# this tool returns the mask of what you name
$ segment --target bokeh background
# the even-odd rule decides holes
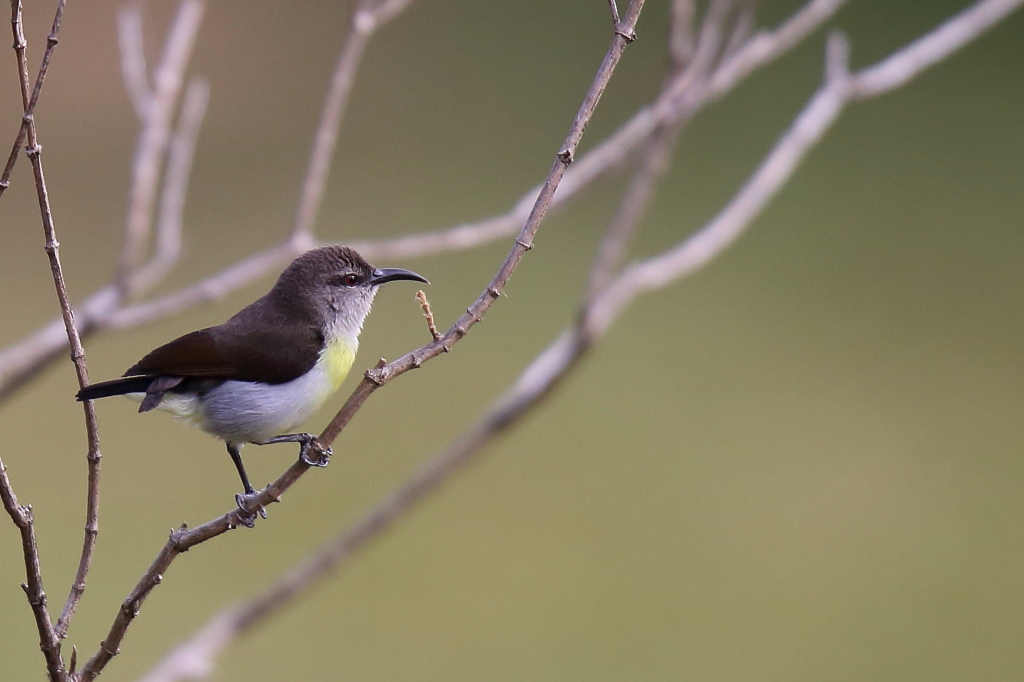
[[[698,276],[637,303],[550,402],[334,577],[226,653],[217,680],[1013,680],[1024,670],[1024,190],[1024,16],[1019,14],[903,90],[850,109],[746,237]],[[605,0],[421,1],[375,39],[356,84],[319,225],[319,237],[341,242],[439,228],[501,212],[543,177],[607,45],[609,25]],[[568,210],[550,217],[503,299],[454,351],[376,393],[339,443],[331,467],[309,473],[254,531],[235,531],[180,558],[148,601],[104,679],[131,680],[220,608],[251,595],[353,519],[459,433],[571,319],[589,260],[623,186],[621,176],[599,183]],[[186,259],[161,290],[188,283],[278,240],[290,226],[321,101],[347,25],[347,2],[210,2],[190,72],[207,76],[213,87],[186,208]],[[78,300],[107,281],[115,267],[136,124],[121,85],[115,35],[116,2],[70,3],[37,118],[69,288]],[[126,400],[99,403],[104,460],[100,539],[89,586],[68,641],[90,656],[121,602],[175,525],[201,523],[228,509],[238,481],[221,444],[158,415],[139,416]],[[632,252],[655,253],[703,224],[743,181],[820,81],[821,33],[697,117]],[[84,514],[85,442],[71,365],[61,361],[0,407],[0,450],[21,500],[34,504],[50,602],[62,602],[77,562]],[[0,345],[12,342],[57,314],[29,172],[23,158],[0,208]],[[851,35],[854,66],[870,63],[968,4],[963,0],[854,0],[831,23]],[[666,2],[652,0],[584,142],[586,149],[656,93],[665,67]],[[24,579],[17,533],[0,520],[0,678],[44,679],[34,626],[19,583]],[[85,343],[93,379],[113,377],[152,347],[182,332],[217,323],[266,289],[269,279],[220,303],[137,330],[93,336]],[[440,324],[447,325],[479,292],[508,249],[505,241],[467,253],[387,263],[423,272]],[[360,367],[420,345],[427,335],[409,286],[383,290],[363,337]],[[14,138],[20,110],[10,51],[0,68],[0,141]],[[293,450],[280,446],[246,453],[255,482],[269,481],[293,460]],[[31,64],[37,64],[53,4],[30,2],[26,12]],[[151,58],[175,6],[171,1],[144,3]],[[757,11],[762,25],[774,25],[799,3],[764,0]],[[344,399],[340,394],[308,426],[317,431]]]

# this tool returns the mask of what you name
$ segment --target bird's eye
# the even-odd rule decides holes
[[[354,273],[349,273],[347,274],[334,276],[331,280],[331,284],[335,286],[355,287],[360,281],[360,277]]]

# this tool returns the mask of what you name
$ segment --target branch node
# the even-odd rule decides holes
[[[633,31],[625,31],[617,26],[615,30],[615,34],[623,38],[627,44],[634,42],[637,38],[637,34]]]
[[[534,249],[534,244],[530,243],[526,243],[517,237],[514,242],[523,248],[527,251]]]
[[[26,146],[25,151],[26,155],[30,158],[36,158],[41,154],[42,146],[37,143],[33,146]]]
[[[176,551],[181,552],[187,551],[187,547],[183,547],[182,544],[187,531],[187,526],[184,522],[178,529],[172,529],[169,535],[169,540]]]
[[[558,152],[557,157],[561,160],[563,164],[568,165],[572,163],[574,159],[574,155],[573,150],[568,148],[564,148]]]
[[[368,369],[364,374],[366,379],[379,387],[385,383],[386,378],[386,374],[385,370],[387,363],[384,358],[380,358],[374,368]]]

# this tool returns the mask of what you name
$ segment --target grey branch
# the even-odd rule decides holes
[[[17,58],[22,97],[23,113],[22,122],[3,171],[0,175],[0,196],[9,187],[11,175],[29,128],[48,70],[52,54],[58,42],[60,24],[65,6],[65,0],[59,0],[40,66],[29,96],[29,80],[25,40],[22,22],[22,0],[11,0],[12,16],[11,22],[14,35],[13,45]]]
[[[154,667],[140,682],[172,682],[205,679],[212,674],[217,657],[229,644],[332,573],[366,543],[401,517],[409,508],[482,453],[486,446],[550,394],[577,364],[588,348],[601,339],[624,308],[641,294],[658,290],[702,268],[735,242],[788,181],[801,161],[832,126],[845,104],[890,92],[980,35],[1020,5],[1024,0],[981,0],[940,27],[873,66],[852,75],[846,71],[846,41],[838,34],[829,39],[825,81],[753,174],[722,211],[703,228],[667,252],[625,268],[585,304],[577,322],[540,353],[480,419],[445,450],[422,466],[408,481],[374,506],[357,522],[251,600],[218,613]],[[628,190],[625,201],[632,204],[637,213],[618,212],[603,241],[623,242],[634,229],[658,176],[664,146],[650,146],[647,159],[634,178],[634,185],[644,185],[644,202],[632,197],[633,189]],[[367,377],[385,377],[382,364]],[[882,83],[876,73],[892,74]],[[608,267],[599,257],[593,267]],[[936,41],[935,36],[947,36],[948,42]]]
[[[160,183],[160,171],[170,139],[174,112],[184,80],[184,73],[192,51],[205,8],[201,0],[182,0],[164,46],[163,55],[155,71],[153,92],[142,103],[134,101],[144,95],[138,91],[145,86],[126,78],[126,85],[134,90],[130,94],[137,111],[142,111],[141,126],[131,176],[131,186],[116,287],[127,298],[133,293],[130,286],[133,275],[142,263],[153,222],[153,214]],[[121,20],[123,35],[133,26],[141,26],[141,19]],[[141,56],[133,52],[125,52],[122,58],[122,64],[138,62]],[[141,47],[142,40],[140,36],[127,42],[127,48],[132,49],[136,43]],[[124,66],[122,71],[135,73],[138,66]],[[124,10],[126,14],[137,10]]]
[[[32,109],[37,101],[53,49],[57,43],[64,6],[63,0],[59,2],[47,41],[47,46],[34,91],[29,91],[30,78],[28,71],[20,0],[12,0],[12,26],[23,108],[22,129],[27,140],[26,153],[32,166],[45,243],[44,248],[47,255],[76,375],[81,388],[89,383],[84,351],[74,320],[59,258],[59,246],[43,168],[42,155]],[[87,440],[88,491],[84,543],[77,572],[61,619],[55,628],[51,623],[42,588],[37,557],[30,561],[36,549],[25,542],[26,531],[33,535],[30,510],[25,508],[21,524],[13,510],[17,507],[8,481],[3,481],[11,499],[5,494],[5,507],[10,500],[14,507],[8,509],[23,535],[23,548],[29,580],[26,592],[36,618],[42,652],[46,661],[47,671],[52,682],[60,682],[65,673],[60,650],[60,639],[66,626],[65,616],[69,621],[85,587],[85,582],[91,563],[98,527],[99,475],[100,457],[98,427],[94,410],[88,406],[84,411]],[[21,145],[16,141],[15,150]]]
[[[153,95],[148,80],[144,47],[143,24],[140,10],[135,5],[122,8],[118,15],[118,33],[122,75],[126,92],[131,100],[137,118],[140,122],[144,120]]]

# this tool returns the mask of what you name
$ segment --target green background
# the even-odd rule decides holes
[[[1019,14],[900,92],[850,108],[748,235],[696,277],[637,302],[550,402],[336,575],[223,656],[217,680],[1013,680],[1024,670],[1024,229],[1024,39],[1024,15]],[[605,0],[421,0],[373,41],[353,94],[319,223],[319,237],[343,242],[440,228],[502,212],[543,177],[610,40]],[[591,188],[571,209],[549,217],[503,298],[455,350],[376,393],[340,441],[330,468],[309,473],[254,531],[234,531],[179,558],[148,601],[103,679],[131,680],[219,609],[252,594],[351,521],[459,433],[572,318],[588,263],[623,187],[621,175]],[[160,289],[168,292],[278,241],[289,228],[327,81],[347,28],[348,5],[335,2],[269,3],[234,0],[209,5],[189,73],[207,75],[213,87],[186,208],[185,262]],[[68,285],[76,301],[107,281],[115,265],[136,127],[119,79],[114,2],[71,3],[37,117]],[[123,599],[175,525],[201,523],[229,509],[238,482],[222,445],[163,416],[138,416],[130,402],[98,403],[104,460],[101,532],[93,572],[68,641],[90,656]],[[633,257],[656,253],[707,221],[743,181],[820,82],[822,33],[695,119],[633,248]],[[84,433],[71,365],[62,360],[0,408],[0,450],[21,501],[34,504],[50,606],[62,604],[78,558],[84,514]],[[27,162],[22,158],[0,209],[0,346],[13,342],[57,314]],[[584,142],[592,147],[657,92],[665,65],[666,2],[651,0]],[[830,24],[850,34],[854,67],[873,62],[967,4],[961,1],[854,0]],[[5,519],[0,524],[0,675],[6,680],[43,679],[43,662],[25,597],[18,535]],[[88,338],[86,345],[93,380],[115,377],[150,348],[176,335],[221,321],[266,289],[269,279],[222,302],[144,328]],[[510,246],[507,240],[471,252],[376,265],[411,267],[432,279],[428,294],[444,327],[478,294]],[[409,285],[384,289],[364,333],[358,367],[402,354],[427,338]],[[13,139],[20,111],[11,51],[0,61],[0,141]],[[253,482],[267,482],[293,460],[291,448],[246,452]],[[52,6],[27,8],[30,62],[37,65]],[[174,5],[153,0],[145,5],[151,62]],[[758,9],[762,25],[774,25],[798,3],[768,0]],[[341,394],[308,424],[317,431],[344,399]]]

